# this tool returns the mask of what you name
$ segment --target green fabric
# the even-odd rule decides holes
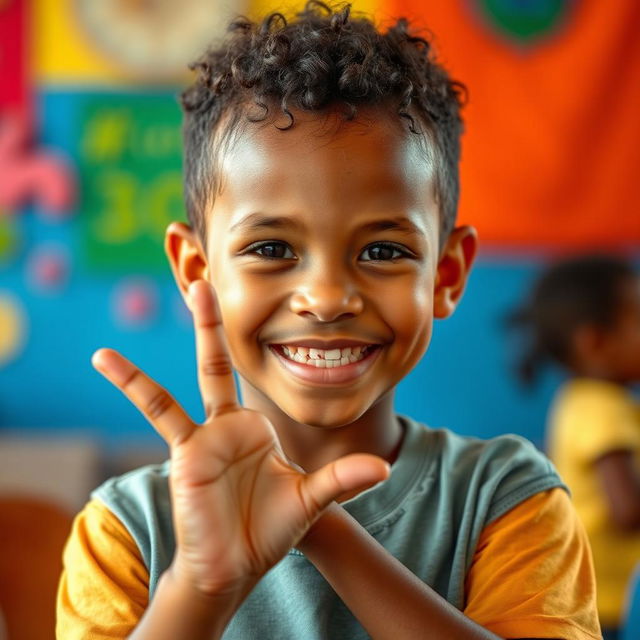
[[[405,436],[399,456],[388,480],[366,491],[343,505],[386,549],[457,608],[464,608],[464,581],[481,532],[486,525],[536,493],[563,485],[550,462],[527,441],[517,436],[507,435],[488,440],[461,437],[445,429],[430,429],[410,419],[399,416],[405,428]],[[312,564],[298,550],[292,549],[282,561],[266,574],[235,615],[224,635],[225,640],[271,639],[294,638],[301,640],[364,640],[368,635]],[[169,467],[166,463],[140,469],[109,481],[94,492],[94,496],[103,501],[125,525],[138,544],[150,573],[150,595],[154,592],[159,577],[170,563],[174,549],[167,478]]]

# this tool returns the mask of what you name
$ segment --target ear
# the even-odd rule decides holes
[[[167,229],[165,236],[165,251],[178,287],[188,307],[189,303],[188,288],[191,282],[200,279],[209,279],[209,269],[206,254],[197,235],[189,225],[178,222],[172,222]]]
[[[434,296],[434,318],[446,318],[452,314],[463,294],[471,267],[477,252],[477,232],[472,226],[462,226],[454,229],[450,234],[441,252],[438,264]]]

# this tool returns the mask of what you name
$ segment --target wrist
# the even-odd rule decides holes
[[[216,593],[206,593],[182,577],[172,565],[159,579],[158,587],[140,622],[130,637],[133,640],[173,640],[177,638],[188,638],[192,640],[216,640],[222,637],[225,629],[242,602],[243,598],[241,593],[232,591]]]
[[[309,529],[305,535],[296,546],[297,549],[308,556],[321,549],[329,542],[334,545],[339,531],[348,525],[349,515],[338,503],[334,502],[327,507]]]
[[[240,604],[256,584],[255,580],[234,581],[234,583],[222,582],[213,578],[194,578],[190,571],[185,569],[177,554],[172,563],[161,578],[166,584],[166,588],[183,598],[193,600],[194,604],[200,603],[205,607],[223,608],[227,605],[232,606],[236,603]]]

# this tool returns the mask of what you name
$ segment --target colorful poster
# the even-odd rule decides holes
[[[174,94],[87,94],[79,111],[81,124],[77,152],[80,170],[81,198],[80,208],[87,268],[96,271],[142,272],[167,267],[162,247],[164,232],[170,221],[184,218],[182,191],[180,110]]]

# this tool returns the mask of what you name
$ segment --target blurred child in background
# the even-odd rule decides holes
[[[540,368],[550,361],[561,365],[569,374],[569,378],[558,391],[549,414],[547,435],[548,453],[573,494],[573,500],[590,536],[596,571],[599,612],[606,638],[615,638],[622,612],[626,587],[635,564],[640,562],[640,406],[632,394],[631,385],[640,381],[640,277],[631,264],[621,258],[595,255],[567,259],[548,268],[535,284],[529,303],[514,316],[515,323],[527,332],[528,349],[520,361],[520,375],[527,382],[532,382]]]

